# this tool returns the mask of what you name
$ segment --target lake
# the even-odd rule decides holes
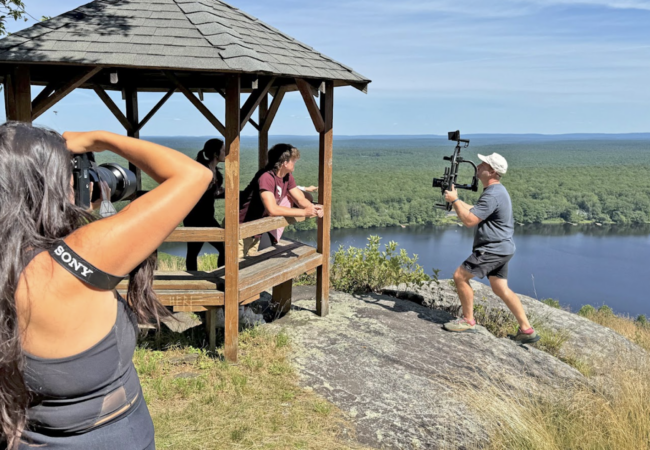
[[[650,296],[647,284],[650,279],[650,226],[631,227],[552,225],[528,225],[516,227],[515,238],[517,251],[509,266],[509,285],[516,292],[539,299],[554,298],[575,312],[584,304],[600,305],[607,304],[618,313],[633,315],[643,314],[650,315]],[[417,254],[421,265],[430,276],[433,268],[440,269],[440,278],[451,278],[454,271],[470,253],[474,231],[458,226],[438,227],[422,227],[358,229],[343,229],[331,230],[332,252],[342,246],[365,247],[368,235],[380,235],[384,244],[394,240],[410,254]],[[286,237],[315,245],[316,232],[286,232]],[[160,250],[180,256],[185,256],[185,244],[165,244]],[[202,252],[215,252],[211,246],[206,245]]]

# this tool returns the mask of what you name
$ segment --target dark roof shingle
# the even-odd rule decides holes
[[[278,76],[299,76],[338,80],[364,85],[370,81],[348,67],[333,60],[265,23],[219,0],[97,0],[74,10],[11,35],[0,41],[0,61],[23,62],[67,62],[79,64],[116,65],[139,67],[157,67],[175,69],[222,70],[270,74]]]

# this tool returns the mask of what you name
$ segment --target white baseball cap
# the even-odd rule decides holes
[[[491,155],[485,156],[478,153],[478,158],[489,165],[500,175],[506,174],[508,165],[506,159],[498,153],[492,153]]]

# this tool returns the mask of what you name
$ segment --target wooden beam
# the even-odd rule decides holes
[[[32,110],[32,121],[39,117],[49,109],[77,88],[85,83],[102,70],[102,67],[95,67],[78,75],[63,85],[48,97],[43,99],[36,104],[34,106]]]
[[[22,65],[13,67],[9,74],[5,75],[5,97],[6,115],[7,121],[19,121],[28,123],[32,123],[31,81],[30,68],[25,65]]]
[[[138,93],[137,88],[133,86],[128,86],[123,90],[126,104],[126,117],[132,128],[127,129],[127,136],[139,139],[140,134],[136,127],[139,121],[139,116]],[[129,162],[129,169],[136,174],[137,184],[137,191],[142,191],[142,174],[140,168]]]
[[[278,305],[278,311],[279,315],[285,315],[290,311],[292,298],[292,290],[293,280],[291,279],[273,288],[272,298],[274,303]]]
[[[32,109],[34,109],[34,106],[45,99],[49,97],[57,88],[61,86],[61,82],[55,82],[53,81],[43,88],[43,90],[36,96],[32,102]]]
[[[258,126],[258,169],[261,170],[266,166],[268,158],[268,129],[264,130]],[[263,96],[258,109],[259,113],[259,124],[262,125],[266,122],[268,114],[268,93]]]
[[[208,338],[208,348],[210,352],[214,352],[216,349],[216,331],[217,311],[217,307],[211,307],[207,308],[206,315],[206,320],[205,324],[206,330],[206,334]]]
[[[248,285],[240,288],[240,297],[247,297],[255,294],[294,278],[315,268],[321,266],[322,262],[325,259],[321,254],[315,253],[299,260],[293,264],[284,267],[280,270],[275,272],[270,276]]]
[[[164,291],[158,291],[156,294],[160,302],[165,306],[170,306],[174,307],[179,306],[201,306],[205,307],[210,306],[222,306],[224,303],[224,293],[217,291],[196,290],[192,291],[184,290],[166,290]],[[126,290],[117,290],[121,295],[126,296]]]
[[[222,228],[187,227],[178,227],[166,238],[164,242],[224,242],[225,238],[225,230]]]
[[[264,123],[260,123],[261,131],[268,133],[271,126],[278,111],[282,101],[287,91],[287,87],[281,86],[277,91],[270,106]]]
[[[136,127],[136,131],[140,131],[160,109],[169,99],[173,94],[176,90],[176,88],[171,88],[165,95],[154,107]]]
[[[239,273],[239,263],[238,256],[240,235],[239,230],[240,148],[240,107],[241,85],[240,74],[228,76],[226,91],[226,127],[224,135],[226,139],[225,181],[225,261],[225,345],[224,351],[227,361],[236,362],[238,355]]]
[[[248,122],[249,123],[255,128],[258,130],[259,130],[261,125],[256,123],[253,119],[249,119]],[[219,88],[215,88],[215,92],[219,94],[225,99],[226,97],[225,93],[220,89]]]
[[[131,133],[134,131],[132,125],[116,104],[113,101],[107,93],[97,84],[92,84],[93,89],[108,108],[127,131],[127,133]]]
[[[254,89],[250,95],[242,108],[240,117],[241,123],[240,129],[243,129],[246,124],[251,118],[255,111],[258,107],[262,101],[267,95],[270,89],[275,81],[275,77],[271,77],[261,88]]]
[[[188,99],[202,114],[224,137],[226,133],[226,128],[194,94],[180,82],[180,81],[171,71],[164,71],[164,73],[170,81],[172,81],[178,90],[185,95]]]
[[[305,217],[287,217],[280,216],[276,217],[268,217],[244,223],[240,225],[240,239],[255,236],[270,231],[288,226],[295,223],[305,221]]]
[[[173,306],[173,312],[203,312],[207,311],[207,308],[202,306]],[[260,295],[258,294],[240,302],[240,305],[247,305],[256,301],[260,299]]]
[[[322,317],[327,315],[329,311],[330,254],[330,245],[332,182],[333,132],[333,120],[334,86],[332,81],[326,81],[326,91],[321,97],[320,113],[324,119],[324,126],[319,138],[319,204],[323,205],[324,217],[318,220],[317,250],[322,256],[322,264],[317,271],[317,314]]]
[[[312,93],[310,84],[303,79],[295,78],[296,84],[302,96],[309,113],[311,117],[317,132],[322,133],[325,127],[323,116]]]

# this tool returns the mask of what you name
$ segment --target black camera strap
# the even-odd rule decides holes
[[[118,277],[104,272],[98,269],[75,253],[63,240],[56,243],[55,247],[49,250],[49,255],[70,273],[82,281],[95,287],[106,290],[113,290],[125,277]]]

